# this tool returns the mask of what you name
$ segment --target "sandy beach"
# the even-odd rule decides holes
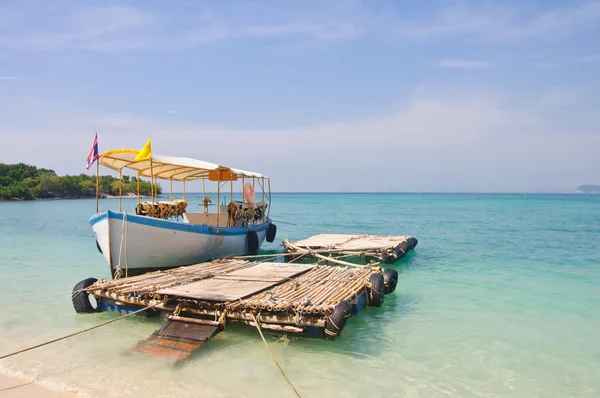
[[[8,376],[0,373],[0,393],[3,398],[27,398],[31,397],[48,398],[65,398],[69,397],[72,398],[78,396],[74,392],[60,391],[56,391],[45,387],[38,384],[34,381],[28,381],[18,377]]]

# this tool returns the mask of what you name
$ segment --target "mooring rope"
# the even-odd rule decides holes
[[[8,302],[0,303],[0,307],[30,302],[56,297],[69,294],[73,294],[74,295],[82,292],[86,290],[88,288],[84,288],[79,290],[66,292],[58,293],[46,296],[38,297],[29,299],[10,302]]]
[[[54,343],[63,340],[98,328],[109,324],[125,318],[136,314],[148,309],[152,308],[156,306],[161,303],[157,303],[138,310],[121,316],[94,326],[84,329],[78,331],[55,339],[32,346],[7,354],[0,356],[0,360],[22,353]]]
[[[314,229],[329,232],[340,233],[358,235],[364,235],[364,233],[353,232],[345,231],[340,229],[336,229],[324,228],[321,226],[315,226],[299,224],[295,223],[287,222],[281,220],[271,219],[273,221],[278,223],[285,224],[302,227],[305,228],[310,229]]]
[[[275,363],[279,371],[285,379],[295,394],[298,398],[302,398],[298,392],[293,385],[279,364],[276,358],[272,352],[268,344],[265,339],[260,327],[259,321],[258,320],[254,314],[251,315],[254,319],[256,326],[261,338],[267,349],[271,357]]]

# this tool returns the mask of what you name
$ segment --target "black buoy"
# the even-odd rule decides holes
[[[93,313],[98,312],[98,303],[96,298],[96,307],[94,307],[90,301],[90,295],[86,289],[98,281],[94,278],[87,278],[76,284],[73,289],[72,296],[72,301],[74,308],[77,313]]]
[[[385,294],[389,294],[394,292],[396,288],[398,280],[398,273],[396,270],[390,269],[385,269],[383,273],[384,285],[384,292]]]
[[[256,231],[250,230],[247,235],[247,245],[248,253],[251,255],[255,255],[258,253],[259,245],[258,235]]]
[[[266,234],[266,238],[267,242],[272,242],[274,241],[276,236],[277,228],[275,224],[270,224],[267,230]]]
[[[385,290],[383,274],[379,273],[372,273],[369,280],[370,286],[369,293],[370,297],[369,304],[370,306],[381,307],[384,302],[384,294]]]
[[[328,317],[326,321],[326,325],[324,333],[324,337],[329,340],[335,340],[341,332],[345,325],[349,316],[352,306],[350,302],[346,300],[341,300],[337,305],[333,313]]]

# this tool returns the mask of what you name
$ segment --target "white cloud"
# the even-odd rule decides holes
[[[176,110],[171,110],[167,111],[168,114],[177,115],[175,114],[180,114],[180,111]]]
[[[321,41],[333,41],[349,39],[359,36],[365,32],[350,22],[333,22],[326,24],[319,24],[303,21],[297,21],[284,24],[246,25],[227,25],[220,23],[211,23],[204,27],[186,32],[178,41],[183,46],[190,47],[213,43],[220,41],[238,39],[256,39],[281,38],[306,37]]]
[[[556,67],[556,65],[554,62],[550,62],[546,61],[547,62],[539,62],[535,64],[535,66],[541,69],[552,69]]]
[[[13,81],[20,80],[20,78],[16,76],[0,76],[0,81]]]
[[[486,3],[473,7],[462,6],[456,7],[449,7],[419,20],[398,20],[393,23],[392,31],[399,38],[424,41],[461,37],[465,37],[475,40],[498,42],[513,42],[537,38],[543,39],[548,38],[566,37],[579,32],[600,27],[600,2],[595,1],[570,7],[556,8],[551,10],[526,17],[516,9]]]
[[[582,100],[582,94],[577,88],[569,86],[559,86],[561,87],[556,87],[541,97],[540,104],[545,107],[561,107],[570,106],[574,105],[578,103]]]
[[[32,118],[34,124],[25,127],[20,123],[10,124],[5,117],[0,118],[0,139],[17,134],[28,139],[15,140],[9,149],[0,147],[0,157],[7,161],[24,161],[55,169],[61,173],[78,173],[93,133],[91,126],[98,131],[101,151],[123,147],[141,148],[147,138],[147,130],[152,129],[153,149],[155,153],[196,158],[265,173],[273,178],[273,189],[279,191],[310,190],[323,191],[340,189],[386,191],[391,189],[415,191],[432,190],[443,185],[458,190],[508,191],[513,190],[532,190],[540,186],[575,186],[584,181],[595,181],[600,164],[600,131],[598,121],[590,123],[590,130],[565,130],[556,126],[548,112],[565,98],[555,94],[535,103],[511,107],[490,96],[444,99],[415,96],[408,98],[404,105],[387,115],[359,120],[334,122],[308,127],[278,130],[266,129],[234,129],[174,122],[167,118],[149,119],[127,114],[87,116],[72,110],[38,110],[47,113],[46,117]],[[556,88],[557,93],[567,93],[574,88]],[[64,154],[58,157],[45,156],[48,152]],[[43,143],[34,147],[29,143],[33,141]],[[66,118],[66,114],[79,116]]]
[[[149,15],[131,7],[121,6],[107,6],[105,7],[94,7],[78,9],[68,13],[65,17],[59,16],[54,17],[61,22],[62,29],[36,28],[21,32],[0,36],[0,47],[9,50],[66,50],[70,49],[89,50],[103,52],[118,52],[143,47],[149,45],[151,36],[145,29],[154,21]],[[18,21],[25,25],[30,21]]]
[[[445,60],[434,62],[427,63],[430,64],[428,65],[446,68],[473,69],[474,68],[487,68],[491,66],[491,63],[486,61],[466,60],[449,59]]]
[[[600,54],[592,54],[594,55],[590,55],[582,57],[578,59],[581,62],[589,62],[596,61],[600,60]]]

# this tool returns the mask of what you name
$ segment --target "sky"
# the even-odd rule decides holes
[[[509,0],[505,1],[397,0],[357,1],[244,1],[148,0],[144,2],[7,0],[0,2],[0,163],[24,162],[55,170],[59,174],[85,174],[85,161],[97,131],[100,152],[118,148],[142,148],[151,131],[153,153],[195,158],[269,175],[273,191],[498,192],[573,191],[579,184],[600,184],[600,1]]]

